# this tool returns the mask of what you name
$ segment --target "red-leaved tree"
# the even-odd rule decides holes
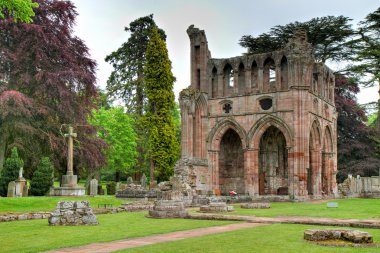
[[[75,7],[70,1],[46,0],[34,0],[40,5],[35,11],[35,16],[31,24],[15,23],[10,16],[0,21],[0,169],[2,168],[5,156],[12,146],[17,146],[26,163],[27,174],[31,174],[27,167],[33,168],[40,157],[50,155],[60,167],[64,171],[67,150],[66,143],[60,132],[61,124],[70,124],[74,126],[78,136],[75,149],[76,167],[95,169],[103,165],[105,160],[102,150],[106,145],[101,139],[97,138],[95,129],[87,124],[87,119],[97,96],[95,84],[95,72],[96,64],[89,56],[88,49],[81,39],[73,35],[73,28],[77,14]]]

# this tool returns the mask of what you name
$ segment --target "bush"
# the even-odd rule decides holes
[[[0,195],[2,196],[6,196],[7,194],[8,183],[12,181],[14,181],[18,179],[19,173],[20,168],[24,166],[23,160],[19,158],[17,149],[18,148],[14,147],[11,152],[11,157],[6,159],[1,175],[0,180]]]
[[[107,189],[107,195],[115,195],[116,191],[116,182],[112,181],[112,182],[107,183],[106,187]]]
[[[50,189],[53,185],[53,170],[54,170],[53,166],[48,157],[43,157],[40,162],[36,170],[33,175],[33,177],[31,183],[31,187],[30,191],[32,195],[37,196],[42,196],[47,194]]]

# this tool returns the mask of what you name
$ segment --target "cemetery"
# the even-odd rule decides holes
[[[351,19],[343,16],[329,16],[277,26],[260,36],[242,35],[239,45],[248,51],[238,56],[215,58],[210,54],[216,40],[206,38],[206,31],[191,25],[181,31],[187,36],[190,85],[174,94],[176,79],[168,51],[170,33],[156,25],[153,14],[135,19],[125,29],[129,37],[119,48],[102,59],[114,68],[102,87],[97,81],[97,62],[91,58],[91,51],[73,30],[83,2],[63,0],[5,0],[0,7],[0,252],[79,252],[258,252],[262,253],[315,252],[349,252],[372,253],[380,251],[380,118],[379,101],[360,105],[355,97],[361,86],[378,85],[380,38],[378,33],[380,8],[368,14],[354,26]]]

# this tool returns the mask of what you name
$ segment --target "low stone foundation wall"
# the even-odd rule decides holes
[[[241,204],[241,206],[240,207],[244,209],[269,209],[271,206],[269,202],[268,203],[264,202],[257,202],[255,203],[247,203]]]
[[[310,241],[314,241],[321,242],[319,241],[337,240],[341,240],[351,242],[357,244],[369,244],[373,243],[373,239],[371,235],[369,233],[361,231],[356,230],[334,229],[309,229],[304,231],[304,239]]]
[[[188,216],[188,213],[182,200],[157,200],[152,210],[149,211],[149,215],[154,218],[184,218]]]
[[[25,220],[44,219],[48,218],[52,215],[51,214],[50,212],[34,212],[30,213],[14,214],[8,214],[0,215],[0,222],[18,221]]]
[[[205,205],[200,207],[200,212],[230,212],[234,211],[233,206],[229,206],[224,202],[215,202],[213,203],[208,204],[210,205]]]

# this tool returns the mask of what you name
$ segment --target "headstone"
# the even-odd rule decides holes
[[[130,185],[134,182],[133,181],[132,177],[128,177],[127,180],[127,185]]]
[[[338,203],[336,202],[327,202],[327,208],[338,208]]]
[[[15,181],[12,181],[8,183],[8,186],[7,197],[15,197],[16,195],[16,185]]]
[[[144,189],[146,189],[147,185],[147,179],[145,174],[143,174],[140,180],[141,187]]]
[[[27,197],[28,195],[28,189],[27,184],[26,184],[23,189],[22,196],[23,197]]]
[[[121,182],[117,182],[116,185],[115,191],[118,192],[119,191],[121,186]]]
[[[103,185],[98,185],[98,194],[100,195],[104,195],[104,190],[102,186]]]
[[[90,182],[90,196],[94,196],[98,195],[98,180],[96,179],[92,179]]]
[[[23,167],[21,167],[19,171],[19,176],[17,180],[15,180],[15,196],[18,197],[22,197],[23,195],[24,188],[27,187],[26,182],[26,181],[23,177]]]

